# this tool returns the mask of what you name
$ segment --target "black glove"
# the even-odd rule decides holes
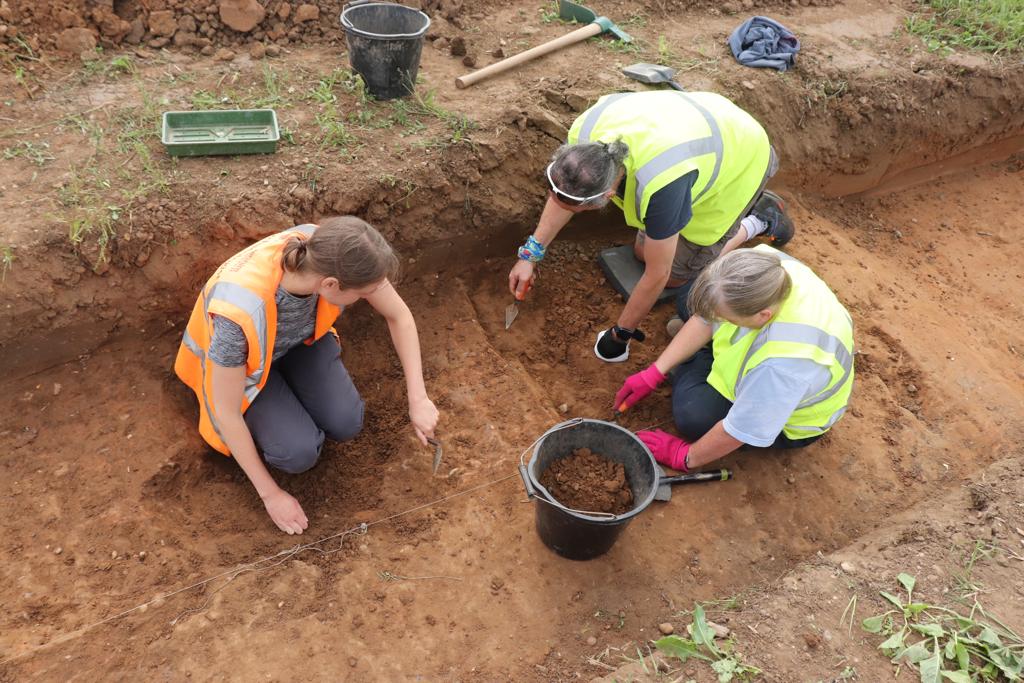
[[[598,358],[607,362],[622,362],[628,359],[628,344],[631,339],[642,341],[646,338],[641,330],[627,330],[616,325],[609,329],[598,334],[598,338],[594,350]]]

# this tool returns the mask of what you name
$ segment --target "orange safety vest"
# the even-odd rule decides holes
[[[276,292],[284,274],[281,258],[285,246],[292,237],[307,239],[316,229],[316,225],[300,225],[256,242],[223,263],[206,283],[189,319],[175,363],[175,374],[194,391],[199,402],[199,433],[211,447],[229,456],[229,447],[222,441],[212,401],[212,376],[208,354],[212,332],[212,315],[223,316],[241,327],[246,337],[248,351],[242,413],[248,409],[268,379],[275,343],[277,320]],[[342,310],[319,296],[314,333],[304,344],[310,345],[329,332]]]

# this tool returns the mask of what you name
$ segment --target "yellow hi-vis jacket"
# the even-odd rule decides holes
[[[744,377],[762,362],[770,358],[794,358],[811,360],[828,368],[832,379],[820,392],[803,400],[787,421],[782,433],[791,439],[809,438],[827,432],[846,411],[854,380],[854,348],[852,319],[830,288],[808,267],[792,257],[764,244],[754,248],[776,254],[792,280],[791,292],[770,322],[759,330],[738,327],[730,322],[716,323],[713,338],[713,365],[707,381],[719,392],[732,402],[741,391]]]
[[[623,210],[627,225],[645,230],[644,219],[650,199],[656,191],[694,170],[698,170],[698,178],[692,189],[692,219],[680,232],[681,237],[697,245],[706,246],[717,242],[736,221],[759,187],[767,171],[770,158],[770,143],[766,132],[754,118],[724,97],[706,92],[654,91],[605,95],[576,119],[569,131],[568,143],[612,142],[620,138],[629,146],[629,155],[625,161],[626,179],[623,198],[613,197],[612,201]]]
[[[301,225],[258,241],[229,259],[219,267],[205,285],[192,311],[175,363],[175,371],[178,377],[195,392],[199,405],[199,432],[209,445],[223,454],[231,455],[221,437],[212,400],[212,374],[208,355],[212,333],[212,315],[224,316],[242,328],[248,345],[248,352],[242,412],[248,409],[268,379],[273,355],[277,323],[276,293],[284,273],[281,257],[285,246],[292,237],[307,239],[316,229],[316,225]],[[331,330],[341,310],[319,296],[313,337],[304,341],[308,346]]]

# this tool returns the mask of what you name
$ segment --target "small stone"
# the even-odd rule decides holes
[[[295,12],[293,21],[296,23],[303,23],[317,20],[319,19],[320,11],[316,5],[308,4],[300,4]]]
[[[792,484],[790,485],[795,484],[795,477],[791,475],[786,478],[787,483]]]
[[[266,55],[269,57],[278,57],[281,52],[280,48],[276,45],[267,45],[266,48]]]
[[[468,54],[463,57],[462,62],[463,65],[469,68],[475,68],[477,63],[477,59],[475,55]]]
[[[155,36],[159,36],[170,37],[178,30],[178,25],[175,19],[173,11],[167,10],[158,10],[150,13],[148,20],[149,31]]]
[[[197,24],[193,16],[188,15],[184,15],[177,20],[178,30],[189,33],[195,33],[197,30]]]
[[[712,629],[715,638],[724,639],[728,637],[731,631],[728,627],[716,623],[709,620],[705,623]]]
[[[57,396],[61,393],[62,389],[62,384],[60,383],[54,383],[53,386],[53,391],[52,389],[53,396]]]
[[[911,383],[906,386],[906,388],[907,392],[913,394],[917,393],[918,389],[919,388],[915,385]]]
[[[253,30],[265,17],[266,11],[257,0],[221,0],[219,4],[219,16],[221,21],[230,28],[238,32],[247,33]]]
[[[61,548],[63,547],[58,547],[54,550],[54,554],[56,555],[58,555],[62,554],[63,549]]]
[[[741,82],[742,87],[752,91],[755,90],[756,86],[750,81],[749,80],[745,80]]]
[[[850,574],[854,573],[855,569],[854,564],[848,561],[844,561],[840,563],[840,569],[846,573]]]
[[[200,51],[203,56],[211,56],[215,54],[216,50],[212,45],[208,45],[204,47]]]
[[[350,667],[355,668],[356,668],[358,664],[358,660],[354,657],[349,657],[348,662]]]
[[[147,551],[140,551],[138,556],[140,561],[145,561],[148,555]]]
[[[458,57],[465,56],[467,53],[464,37],[458,36],[451,40],[449,48],[452,56]]]
[[[235,54],[232,50],[225,48],[220,48],[215,54],[215,58],[219,61],[231,61],[235,58]]]
[[[277,11],[277,15],[282,21],[287,20],[291,13],[292,9],[291,4],[286,1],[279,6]]]
[[[893,229],[893,234],[896,239],[902,239],[903,237],[903,232],[898,229]]]
[[[113,551],[111,551],[111,559],[117,559],[118,555],[117,551],[115,550]]]
[[[285,604],[284,601],[280,601],[277,606],[279,609],[283,608]]]
[[[491,51],[492,56],[497,59],[501,59],[505,57],[504,51],[500,46]]]
[[[586,644],[589,646],[593,646],[597,644],[597,639],[595,636],[591,635],[586,640]]]
[[[661,633],[665,635],[670,635],[674,633],[674,625],[668,622],[658,624],[658,628]]]
[[[130,24],[129,30],[124,39],[128,43],[132,45],[137,45],[141,43],[146,31],[146,27],[141,17],[136,17]]]
[[[88,28],[78,28],[69,28],[62,31],[57,35],[56,42],[57,49],[61,51],[76,54],[94,51],[96,46],[96,38]]]
[[[249,54],[251,58],[256,60],[261,59],[265,56],[267,51],[266,46],[261,43],[257,42],[250,47]]]

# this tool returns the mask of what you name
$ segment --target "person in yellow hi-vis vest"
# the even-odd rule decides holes
[[[376,229],[354,216],[324,218],[319,225],[302,224],[257,241],[222,264],[204,285],[189,319],[175,362],[175,374],[195,392],[199,405],[199,433],[212,448],[235,459],[260,496],[271,519],[283,532],[301,534],[310,523],[299,502],[275,483],[266,466],[290,473],[304,472],[317,464],[325,438],[343,442],[354,438],[363,426],[364,404],[340,357],[340,342],[332,326],[345,307],[363,299],[385,318],[406,379],[410,422],[424,446],[438,423],[438,411],[426,393],[417,329],[412,314],[391,283],[399,263],[390,245]]]
[[[517,298],[523,297],[547,248],[575,213],[603,208],[610,200],[622,209],[627,224],[639,230],[634,248],[637,258],[645,264],[643,273],[614,326],[598,334],[595,355],[608,362],[626,361],[630,339],[643,340],[643,333],[636,329],[664,289],[690,282],[710,261],[760,234],[779,248],[791,239],[795,230],[780,198],[763,187],[779,166],[764,128],[749,114],[724,97],[710,92],[655,91],[606,95],[578,117],[569,130],[568,141],[555,154],[545,173],[551,190],[535,231],[518,251],[518,261],[509,274],[509,288]]]
[[[629,377],[614,398],[615,410],[626,411],[673,375],[672,405],[674,421],[680,438],[660,430],[638,432],[659,463],[684,472],[708,464],[745,444],[753,447],[798,448],[812,444],[833,426],[846,411],[854,379],[854,341],[852,318],[825,282],[798,260],[766,245],[732,251],[711,263],[688,288],[679,311],[684,324],[659,358],[645,370]]]

